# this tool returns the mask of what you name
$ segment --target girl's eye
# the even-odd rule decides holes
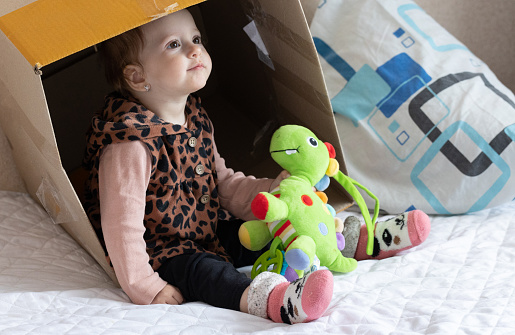
[[[177,41],[173,41],[169,43],[167,47],[167,48],[174,49],[180,47],[180,43]]]
[[[202,44],[202,40],[200,36],[195,36],[193,39],[193,43],[196,44]]]

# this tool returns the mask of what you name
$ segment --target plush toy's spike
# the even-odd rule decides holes
[[[333,158],[330,158],[329,163],[328,169],[327,169],[326,173],[329,177],[333,177],[339,170],[339,164],[337,160]]]
[[[333,208],[330,204],[326,204],[326,206],[333,217],[337,216],[336,215],[336,212],[334,208],[334,206]]]
[[[337,246],[338,250],[342,251],[345,247],[345,239],[342,233],[341,232],[337,232],[336,234],[337,240]]]
[[[341,218],[335,217],[335,231],[338,233],[342,233],[344,228],[343,220]]]
[[[336,157],[336,152],[333,145],[328,142],[324,142],[324,144],[325,144],[327,148],[329,153],[329,157],[333,159],[337,158]]]
[[[326,194],[324,192],[320,191],[316,191],[315,194],[321,199],[324,204],[327,204],[328,202],[328,198]]]
[[[320,191],[323,191],[327,189],[330,183],[330,181],[329,176],[325,175],[324,175],[320,181],[316,184],[315,183],[315,188]]]

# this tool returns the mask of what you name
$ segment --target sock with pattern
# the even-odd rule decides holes
[[[251,284],[248,297],[249,313],[251,314],[269,318],[275,322],[282,322],[290,324],[296,323],[307,322],[317,319],[325,312],[331,300],[333,291],[333,277],[330,271],[326,270],[318,270],[307,275],[291,283],[286,280],[283,276],[270,272],[264,272],[257,276]]]
[[[401,251],[414,247],[422,243],[428,236],[430,229],[430,219],[425,213],[419,210],[413,210],[376,224],[374,235],[374,248],[372,256],[366,253],[366,247],[368,238],[366,226],[362,224],[360,234],[354,258],[357,260],[374,259],[384,259],[395,255]]]

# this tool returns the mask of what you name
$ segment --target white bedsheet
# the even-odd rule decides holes
[[[396,257],[379,261],[362,261],[355,272],[347,274],[335,274],[334,296],[329,308],[321,319],[310,323],[289,326],[237,312],[212,307],[202,303],[189,303],[179,306],[156,305],[140,306],[132,304],[124,293],[113,285],[108,277],[89,255],[84,251],[25,194],[0,191],[0,334],[234,334],[238,333],[275,334],[286,333],[307,334],[320,333],[355,334],[515,334],[515,203],[509,203],[496,208],[466,215],[447,217],[440,216],[432,217],[432,230],[425,243]]]

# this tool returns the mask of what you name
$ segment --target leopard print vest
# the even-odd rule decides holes
[[[88,134],[84,167],[90,171],[89,178],[86,184],[84,208],[108,256],[103,240],[98,192],[98,175],[99,159],[103,148],[109,144],[135,140],[142,141],[150,151],[152,164],[150,181],[146,193],[146,204],[143,224],[146,229],[144,237],[152,268],[156,270],[169,258],[180,254],[206,252],[218,255],[224,259],[230,261],[216,234],[216,230],[220,207],[216,184],[216,171],[214,153],[212,124],[200,103],[200,98],[190,94],[185,109],[187,126],[174,125],[164,121],[133,99],[115,93],[106,97],[104,109],[94,116],[91,129]]]

